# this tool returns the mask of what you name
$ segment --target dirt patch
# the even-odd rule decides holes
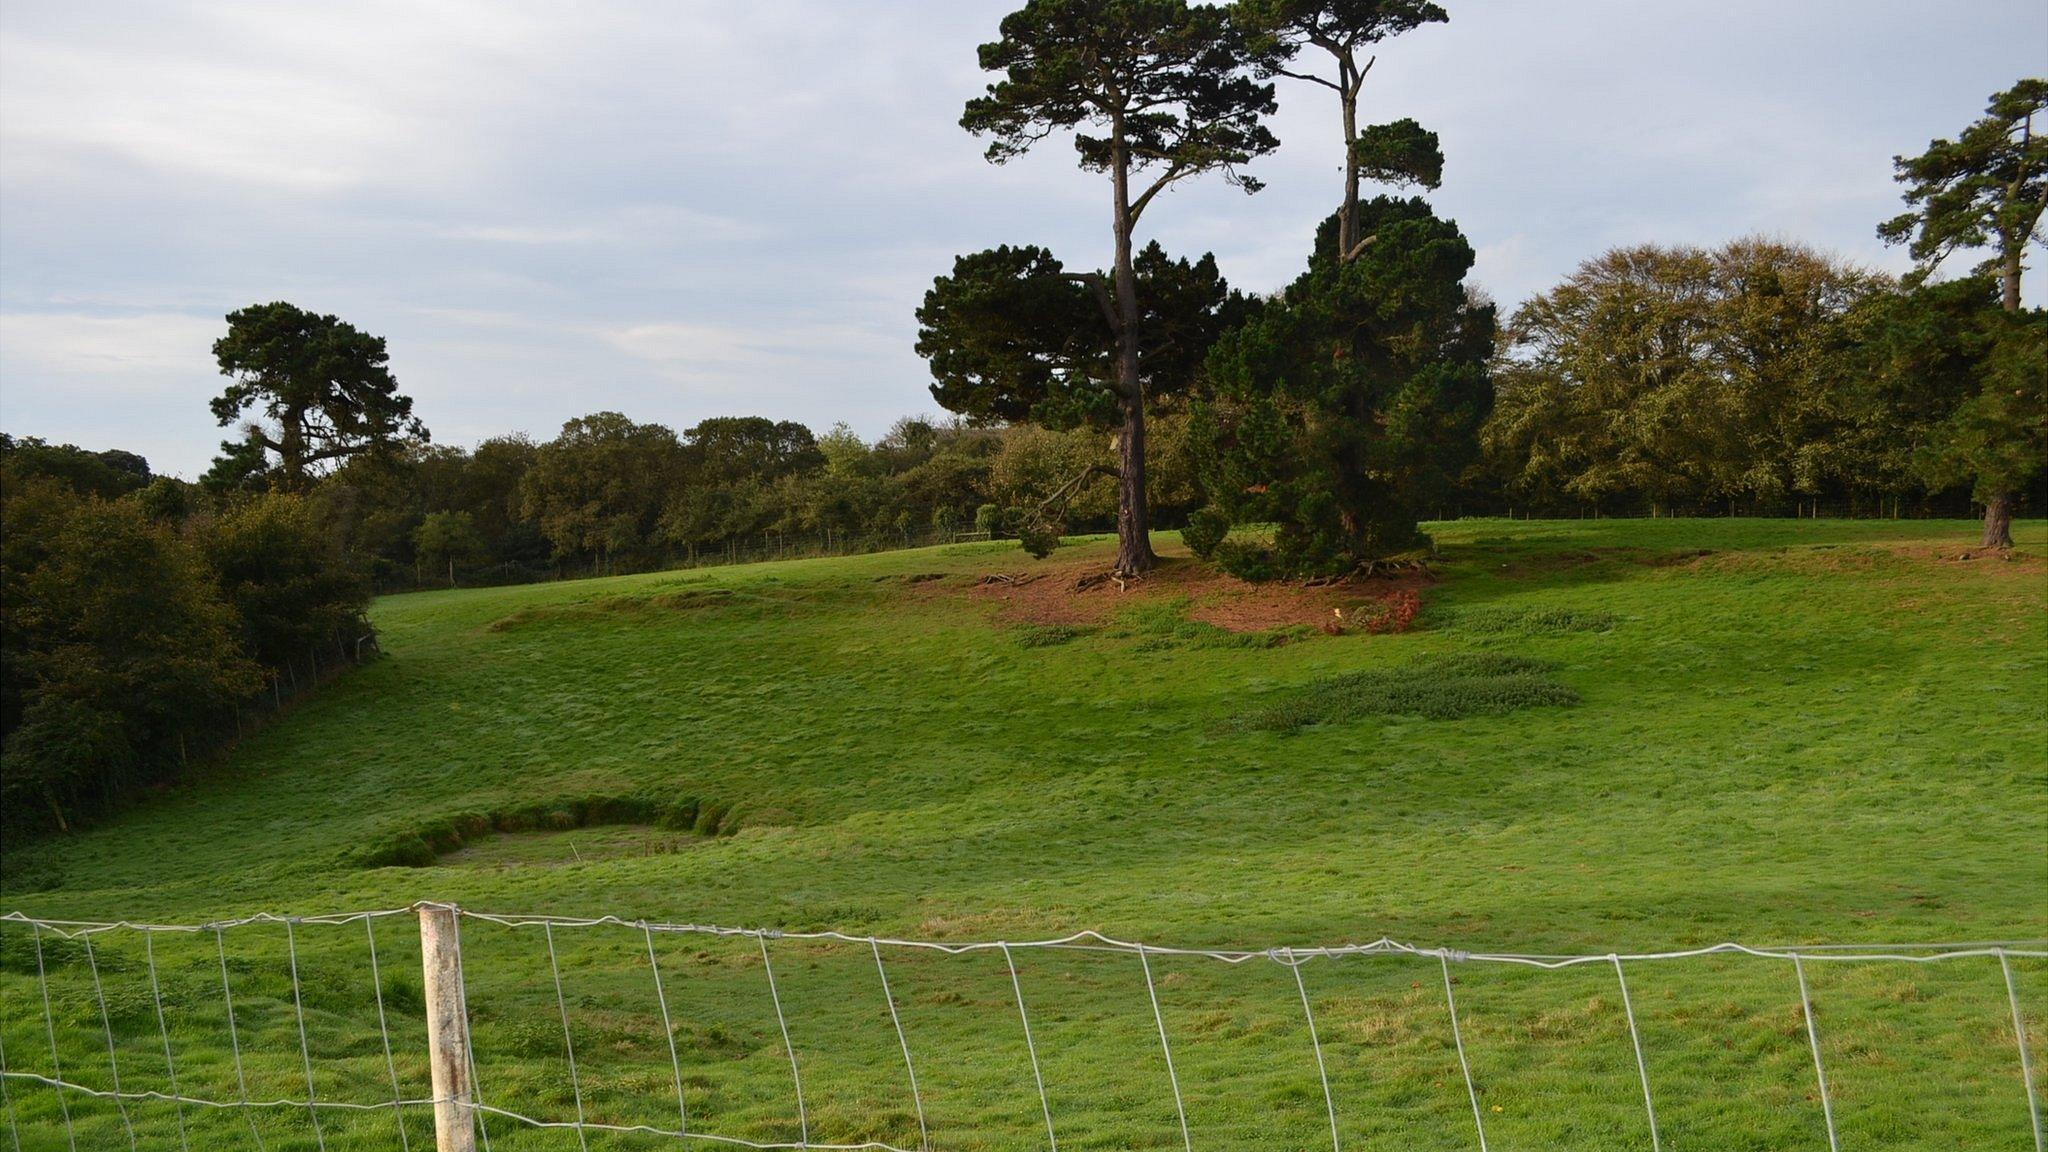
[[[1083,628],[1104,624],[1114,614],[1133,605],[1173,600],[1186,601],[1188,619],[1236,633],[1257,633],[1307,625],[1328,632],[1404,630],[1420,607],[1422,591],[1434,578],[1417,572],[1309,588],[1297,582],[1245,583],[1187,558],[1163,557],[1159,567],[1136,581],[1111,578],[1100,560],[1043,563],[1026,569],[987,573],[967,592],[972,599],[996,605],[996,619],[1002,624],[1043,628]]]
[[[1810,545],[1751,552],[1734,552],[1704,555],[1690,567],[1713,571],[1744,572],[1771,571],[1814,575],[1887,573],[1898,574],[1935,570],[1962,578],[2039,580],[2048,570],[2048,558],[2015,550],[1988,549],[1955,543],[1933,544],[1919,541]]]
[[[2048,571],[2048,558],[2015,550],[1944,547],[1922,547],[1902,550],[1908,555],[1954,566],[1973,566],[2000,572],[2038,576]]]

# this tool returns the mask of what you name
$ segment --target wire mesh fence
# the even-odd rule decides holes
[[[1641,1147],[2043,1147],[2026,1004],[2048,990],[2042,942],[1774,947],[1729,944],[1660,952],[1536,955],[1421,947],[1386,939],[1336,946],[1223,949],[1167,947],[1086,932],[1052,939],[954,941],[720,927],[604,917],[504,916],[427,903],[411,909],[169,925],[0,918],[0,1092],[12,1148],[399,1149],[630,1148],[681,1142],[768,1149],[1104,1148]]]

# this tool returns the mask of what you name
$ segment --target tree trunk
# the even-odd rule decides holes
[[[1113,127],[1115,155],[1113,165],[1115,203],[1113,217],[1115,252],[1113,286],[1118,322],[1117,374],[1124,419],[1118,443],[1119,461],[1118,551],[1114,571],[1128,577],[1153,569],[1158,561],[1150,546],[1145,467],[1145,402],[1139,355],[1140,313],[1132,254],[1132,232],[1135,222],[1130,208],[1128,156],[1124,149],[1122,124]]]
[[[305,471],[303,429],[304,411],[302,407],[291,407],[280,417],[279,453],[281,465],[290,491],[302,491],[305,486]]]
[[[2021,306],[2021,248],[2012,246],[2004,255],[2000,271],[2001,289],[2001,302],[2003,309],[2008,312],[2017,312]]]
[[[2012,496],[2001,492],[1992,496],[1986,502],[1982,546],[1988,548],[2011,548],[2013,544],[2011,533]]]
[[[1149,544],[1149,512],[1145,488],[1145,428],[1142,400],[1126,407],[1124,426],[1119,437],[1119,488],[1118,547],[1115,572],[1127,576],[1147,571],[1156,566],[1156,557]]]
[[[1358,241],[1359,164],[1356,152],[1357,134],[1357,89],[1349,57],[1339,56],[1339,76],[1345,155],[1345,185],[1341,205],[1337,256],[1340,264],[1348,261]]]

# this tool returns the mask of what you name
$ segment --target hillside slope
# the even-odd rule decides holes
[[[2048,584],[2042,524],[2020,526],[2021,559],[1958,558],[1974,539],[1967,523],[1464,521],[1435,528],[1444,555],[1432,581],[1235,600],[1182,563],[1146,586],[1067,591],[1105,546],[1067,549],[1023,587],[979,579],[1035,571],[1007,544],[386,599],[375,610],[387,654],[256,736],[208,777],[79,837],[6,852],[3,906],[40,916],[187,922],[265,910],[304,914],[442,900],[482,909],[977,939],[1029,939],[1083,928],[1174,945],[1305,945],[1390,937],[1469,949],[1603,953],[1701,944],[2016,939],[2048,936]],[[2026,1120],[1997,965],[1947,973],[1861,970],[1825,974],[1842,1126],[1891,1148],[2023,1139]],[[1784,971],[1709,962],[1639,978],[1669,1147],[1777,1147],[1818,1134],[1796,992]],[[1495,1148],[1638,1141],[1643,1112],[1609,974],[1474,975],[1466,1030]],[[1435,968],[1310,977],[1348,1139],[1384,1135],[1417,1147],[1464,1147],[1472,1118],[1447,1051]],[[1164,974],[1168,1025],[1188,1037],[1182,1077],[1206,1077],[1199,1124],[1224,1144],[1328,1146],[1323,1099],[1301,1062],[1287,979],[1189,969]],[[1179,1146],[1142,986],[1078,958],[1041,971],[1049,1081],[1064,1084],[1062,1147]],[[890,1079],[888,1017],[842,994],[874,969],[823,954],[787,978],[816,1074],[811,1124],[844,1138],[916,1139]],[[784,1131],[773,1017],[696,1036],[707,1115],[754,1139]],[[959,1059],[929,1085],[967,1148],[1025,1146],[1043,1131],[1029,1077]],[[996,971],[911,964],[900,979],[913,1033],[970,1046],[1013,1008]],[[1381,680],[1312,698],[1306,685],[1376,669],[1466,711],[1464,669],[1498,656],[1553,689],[1470,715],[1344,714]],[[42,1039],[17,933],[9,932],[4,1037],[15,1067]],[[546,1093],[545,1038],[497,1045],[484,1077]],[[746,956],[695,954],[709,1015],[732,1012],[718,981],[744,987]],[[596,945],[571,967],[626,996],[625,963]],[[1364,627],[1410,590],[1423,604],[1411,630],[1369,634]],[[2048,966],[2015,963],[2035,1017],[2048,1017]],[[335,1052],[365,1056],[352,1008],[332,1007]],[[621,1024],[620,1067],[669,1063]],[[496,989],[507,1003],[548,992],[544,968]],[[120,1038],[143,1054],[157,1042],[153,1017]],[[1008,1036],[985,1041],[1002,1061],[1021,1051]],[[280,1119],[272,1146],[304,1138]]]

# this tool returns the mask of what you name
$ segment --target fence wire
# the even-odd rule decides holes
[[[1177,958],[1237,966],[1267,962],[1288,970],[1305,1019],[1333,1151],[1344,1152],[1338,1107],[1303,970],[1315,962],[1360,957],[1393,957],[1435,962],[1440,971],[1450,1034],[1480,1151],[1488,1150],[1486,1120],[1460,1020],[1453,966],[1498,966],[1551,972],[1598,965],[1610,966],[1619,988],[1650,1150],[1660,1152],[1665,1143],[1625,967],[1718,957],[1784,962],[1798,989],[1803,1032],[1829,1149],[1841,1147],[1808,973],[1808,964],[1928,964],[1990,959],[1999,966],[2031,1132],[2036,1152],[2047,1152],[2021,1003],[2011,960],[2048,958],[2048,941],[1759,946],[1734,943],[1650,952],[1571,955],[1474,951],[1414,945],[1384,937],[1364,943],[1243,949],[1179,947],[1118,939],[1093,931],[1029,940],[957,941],[898,938],[830,931],[784,931],[621,918],[494,914],[428,903],[407,908],[300,917],[263,914],[187,925],[45,919],[14,912],[0,915],[0,924],[26,928],[31,939],[40,1029],[49,1043],[49,1075],[19,1069],[0,1041],[0,1105],[15,1152],[24,1148],[17,1088],[50,1088],[67,1150],[80,1147],[71,1101],[96,1099],[115,1105],[128,1146],[140,1147],[129,1104],[170,1104],[180,1152],[191,1152],[186,1110],[240,1111],[259,1150],[265,1147],[256,1114],[304,1111],[317,1149],[328,1147],[321,1115],[388,1111],[394,1118],[400,1152],[412,1149],[404,1114],[451,1102],[441,1097],[406,1095],[394,1050],[376,924],[430,910],[455,913],[458,992],[469,1020],[467,967],[459,946],[462,923],[537,931],[543,940],[572,1109],[547,1116],[488,1102],[470,1033],[468,1108],[488,1150],[491,1119],[535,1130],[569,1131],[586,1151],[591,1133],[631,1133],[748,1148],[930,1152],[936,1145],[917,1075],[918,1059],[890,984],[885,953],[1001,956],[1050,1152],[1060,1147],[1056,1112],[1017,961],[1019,952],[1124,954],[1138,959],[1183,1152],[1197,1145],[1151,960]],[[661,937],[723,939],[755,945],[788,1069],[796,1139],[756,1140],[695,1126],[656,940]],[[918,1134],[914,1148],[876,1139],[835,1142],[814,1139],[800,1053],[776,976],[770,945],[792,942],[856,946],[871,955]],[[595,1120],[588,1112],[556,933],[602,927],[626,929],[642,938],[654,1002],[659,1004],[676,1125]],[[363,924],[387,1099],[346,1099],[318,1093],[298,943],[300,929]],[[235,929],[276,925],[284,929],[291,1012],[305,1094],[251,1095],[225,937]],[[159,936],[213,937],[236,1095],[218,1099],[183,1090],[156,956]],[[95,941],[139,934],[147,967],[147,987],[168,1090],[122,1086],[122,1060]],[[65,1071],[45,938],[78,943],[87,963],[100,1035],[87,1038],[105,1049],[108,1087],[89,1086]]]

